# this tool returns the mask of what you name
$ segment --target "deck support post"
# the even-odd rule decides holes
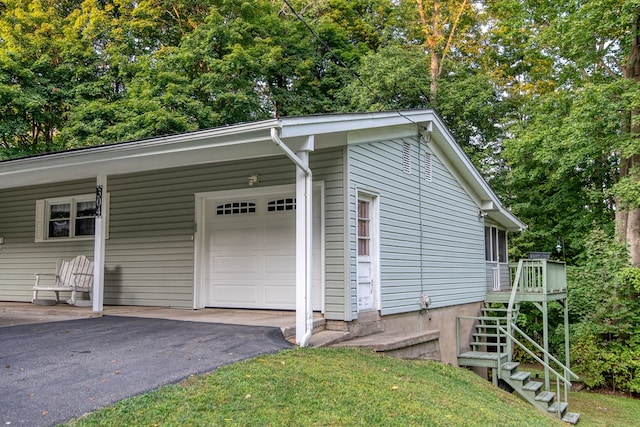
[[[549,357],[549,337],[548,308],[548,303],[545,297],[542,303],[543,323],[543,347],[545,351],[544,358],[545,365],[544,369],[545,375],[545,390],[550,391],[550,384]]]
[[[568,299],[567,301],[566,297],[562,302],[564,314],[564,334],[565,356],[565,366],[570,370],[570,349],[569,326]]]

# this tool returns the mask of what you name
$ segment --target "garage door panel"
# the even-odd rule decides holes
[[[295,244],[295,232],[294,223],[290,226],[273,226],[269,227],[265,225],[263,232],[264,239],[262,242],[263,248],[285,247],[289,248]]]
[[[282,285],[265,283],[263,296],[265,304],[272,306],[278,306],[283,308],[288,307],[295,304],[295,288],[293,294],[291,291],[291,287]]]
[[[268,255],[264,257],[265,263],[265,273],[287,274],[286,278],[290,279],[291,277],[295,277],[295,255]]]
[[[212,295],[213,299],[221,304],[236,307],[242,307],[243,305],[252,306],[257,306],[259,302],[258,297],[258,286],[245,285],[237,283],[238,284],[218,284],[214,287],[212,287]]]
[[[259,260],[258,256],[216,256],[211,258],[213,266],[212,271],[214,273],[235,273],[239,274],[254,273],[258,273],[259,267]]]
[[[260,240],[260,230],[258,226],[252,226],[245,223],[240,225],[236,224],[229,224],[226,228],[219,225],[217,227],[213,227],[212,233],[209,233],[210,239],[208,239],[209,244],[208,248],[211,250],[215,250],[217,248],[225,248],[225,250],[242,250],[249,245],[257,246]]]

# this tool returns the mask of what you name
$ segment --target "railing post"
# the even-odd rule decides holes
[[[518,265],[513,283],[510,297],[509,302],[507,309],[507,330],[508,334],[507,339],[507,349],[508,361],[512,361],[512,343],[510,337],[514,335],[511,327],[513,320],[513,309],[515,301],[515,297],[518,291],[518,287],[523,286],[523,278],[525,275],[524,260],[520,259]]]
[[[498,382],[498,379],[502,377],[501,370],[502,369],[501,365],[501,331],[500,320],[496,320],[496,331],[497,339],[496,337],[497,344],[496,348],[497,352],[497,379],[495,374],[494,376],[495,386]],[[508,361],[511,361],[510,356],[508,356]],[[507,342],[509,341],[507,337]]]
[[[512,361],[513,354],[512,341],[509,336],[513,336],[512,323],[513,318],[512,315],[512,309],[508,307],[507,314],[507,325],[506,349],[509,363],[510,362]]]
[[[560,390],[560,380],[556,375],[556,392],[559,399],[559,403],[556,407],[556,414],[558,418],[561,418],[561,407],[560,403],[564,401],[561,397]],[[566,402],[566,395],[565,398],[564,402]]]
[[[547,260],[543,259],[541,263],[542,284],[543,290],[542,288],[543,294],[544,295],[546,300],[547,290]]]

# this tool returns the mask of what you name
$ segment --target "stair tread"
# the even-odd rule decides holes
[[[563,413],[567,410],[568,406],[568,402],[555,402],[549,406],[548,411],[554,413],[558,412],[558,407],[561,414]]]
[[[512,371],[518,367],[520,366],[519,362],[515,362],[511,361],[512,362],[507,362],[501,365],[501,368],[505,370]]]
[[[539,401],[548,402],[547,403],[552,401],[555,397],[555,392],[545,391],[535,396],[535,400]]]
[[[423,330],[425,331],[401,332],[383,332],[359,337],[345,341],[340,342],[338,346],[345,347],[363,347],[370,348],[378,352],[390,351],[420,344],[440,339],[440,330]]]
[[[481,351],[476,348],[478,347],[496,347],[496,345],[495,343],[491,343],[473,342],[475,343],[471,343],[471,344],[474,348],[477,351]],[[502,354],[506,357],[505,344],[501,345]]]
[[[562,421],[568,423],[576,425],[579,420],[580,416],[580,413],[568,412],[562,417]]]
[[[539,381],[529,381],[522,387],[524,391],[525,390],[529,391],[536,392],[542,387],[543,383]]]
[[[492,352],[470,351],[461,354],[457,357],[461,357],[474,358],[483,359],[498,360],[498,353]],[[505,358],[508,356],[505,354],[500,354],[501,358]]]
[[[530,377],[531,373],[526,371],[521,371],[514,373],[509,377],[513,380],[526,381]]]

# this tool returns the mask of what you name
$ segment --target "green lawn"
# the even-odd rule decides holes
[[[86,418],[68,423],[73,426],[349,426],[560,426],[564,424],[538,411],[515,396],[506,393],[471,372],[439,363],[426,361],[406,361],[377,355],[361,350],[307,348],[290,350],[226,366],[209,375],[192,377],[180,384],[166,387],[122,402],[91,414]]]
[[[577,412],[581,414],[579,425],[581,427],[602,427],[606,426],[627,427],[635,427],[640,425],[640,399],[611,394],[607,394],[585,391],[578,392],[570,392],[569,397],[569,410],[572,412]],[[532,372],[532,377],[538,380],[544,378],[544,370],[538,365],[522,365],[521,370]]]
[[[469,371],[430,361],[406,361],[377,355],[363,350],[341,349],[295,349],[253,359],[221,368],[212,374],[193,377],[179,384],[166,387],[122,402],[89,415],[85,419],[70,421],[69,426],[367,426],[559,426],[566,425],[541,413],[514,395],[507,394]],[[640,399],[586,392],[571,392],[570,397],[570,411],[581,413],[580,426],[638,426],[640,418]],[[540,376],[542,371],[528,366],[523,368]]]
[[[571,411],[581,413],[581,418],[579,424],[580,427],[602,427],[606,426],[627,427],[635,427],[640,425],[640,399],[627,397],[586,392],[570,392],[569,401]]]

